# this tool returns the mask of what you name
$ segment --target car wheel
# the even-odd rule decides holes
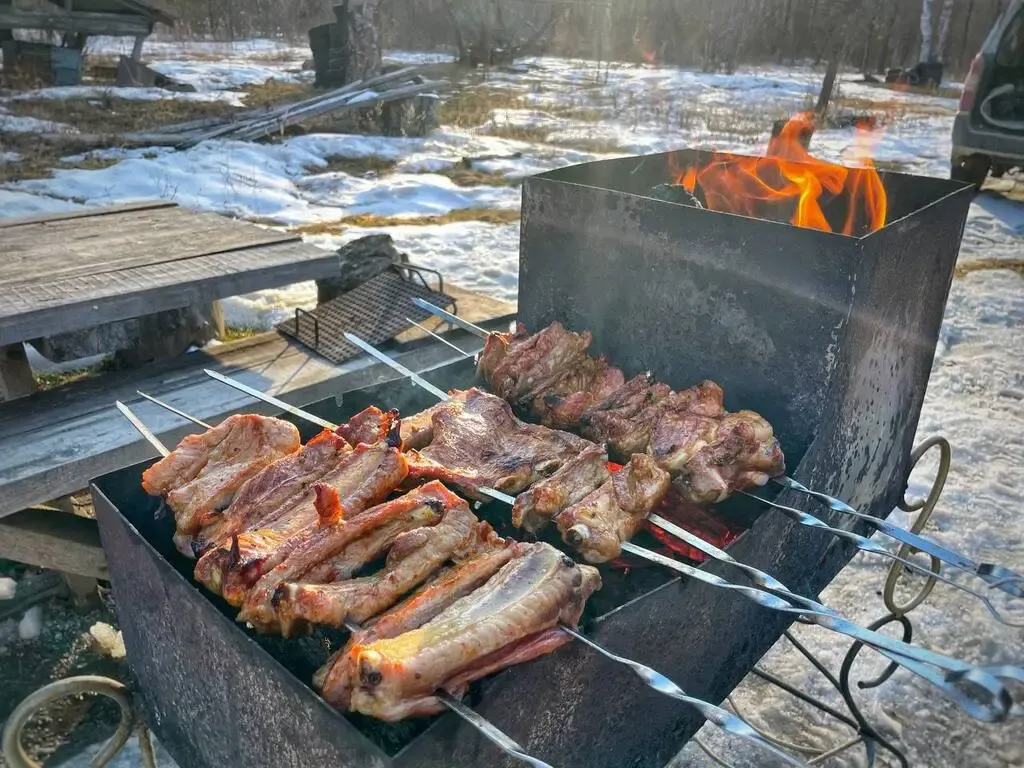
[[[991,167],[991,159],[982,155],[971,155],[966,157],[954,158],[951,164],[951,179],[965,183],[971,184],[978,190],[984,182]]]

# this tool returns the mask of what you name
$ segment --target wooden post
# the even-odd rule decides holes
[[[143,46],[146,36],[140,35],[135,37],[134,43],[130,59],[137,64],[141,59]]]
[[[26,352],[23,344],[19,343],[0,348],[0,402],[4,402],[32,394],[36,389],[35,379],[27,358]]]

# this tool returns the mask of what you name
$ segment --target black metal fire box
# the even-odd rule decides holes
[[[520,264],[519,317],[531,331],[557,319],[573,330],[592,329],[597,349],[631,375],[645,369],[680,389],[708,377],[724,386],[727,408],[758,410],[773,423],[787,456],[790,476],[844,499],[862,511],[886,517],[905,488],[911,450],[971,193],[951,181],[882,173],[890,204],[890,223],[873,234],[853,238],[668,203],[649,197],[652,186],[672,180],[666,155],[586,163],[531,178],[525,183]],[[189,565],[171,546],[172,522],[153,519],[159,504],[139,487],[143,463],[95,480],[93,491],[128,655],[141,687],[150,726],[183,768],[314,766],[513,766],[495,748],[451,714],[391,726],[334,712],[308,686],[313,671],[326,658],[329,633],[291,641],[256,637],[234,622],[231,609],[192,582]],[[561,768],[660,768],[674,756],[702,723],[697,713],[646,688],[626,671],[575,642],[541,659],[507,670],[475,686],[469,703],[533,754]],[[658,668],[693,695],[720,702],[780,635],[787,618],[705,585],[680,582],[657,568],[605,569],[605,586],[591,601],[584,627],[598,642]],[[751,515],[752,528],[729,547],[732,556],[771,573],[797,591],[816,596],[854,553],[826,534],[796,526],[777,513],[736,504],[728,514]],[[371,403],[414,413],[433,402],[419,389],[399,380],[309,407],[337,423]],[[463,359],[427,374],[437,386],[459,388],[472,384],[472,364]],[[837,527],[851,524],[802,497],[785,495],[784,501],[814,511]],[[481,516],[498,521],[503,510],[483,508]],[[719,564],[702,567],[730,576]]]

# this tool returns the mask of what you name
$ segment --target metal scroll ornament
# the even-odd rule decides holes
[[[828,749],[795,742],[773,734],[756,724],[750,713],[744,711],[730,695],[727,700],[737,714],[751,724],[762,737],[793,753],[805,756],[809,765],[816,765],[863,743],[869,768],[874,765],[879,748],[894,756],[903,768],[909,768],[909,762],[902,751],[878,732],[865,718],[853,696],[851,676],[852,667],[864,644],[858,641],[853,643],[846,655],[837,676],[825,667],[808,648],[787,631],[785,637],[839,692],[848,711],[844,713],[824,702],[803,692],[755,665],[752,673],[854,730],[854,735]],[[909,569],[901,562],[893,561],[889,568],[882,595],[888,614],[867,626],[873,631],[895,623],[901,626],[903,642],[912,642],[913,626],[908,615],[928,598],[938,581],[941,562],[931,555],[926,577],[910,598],[897,598],[897,588]],[[918,514],[909,529],[914,533],[921,533],[929,521],[945,485],[951,462],[951,446],[942,436],[929,438],[914,449],[911,455],[911,471],[930,450],[937,448],[939,452],[939,466],[929,492],[924,499],[912,502],[904,497],[898,505],[902,511]],[[886,682],[898,667],[890,663],[876,679],[856,682],[856,687],[862,690],[878,687]],[[726,768],[733,768],[731,764],[713,751],[700,737],[694,741],[715,763]],[[912,547],[903,543],[896,555],[905,560],[920,553]]]

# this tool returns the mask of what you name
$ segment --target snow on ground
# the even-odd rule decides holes
[[[11,97],[12,101],[48,99],[99,99],[112,98],[133,101],[147,101],[170,100],[190,102],[221,102],[241,106],[242,102],[237,94],[230,92],[182,92],[153,87],[120,88],[104,86],[79,85],[51,87],[21,92]]]
[[[539,57],[488,75],[482,89],[508,92],[508,102],[468,128],[447,127],[424,139],[309,134],[266,145],[214,141],[184,152],[114,150],[122,162],[101,170],[61,169],[51,178],[14,183],[0,190],[0,215],[19,215],[87,204],[107,204],[154,196],[279,227],[311,225],[362,213],[403,219],[467,208],[515,209],[519,194],[517,186],[456,186],[443,172],[474,156],[474,169],[514,179],[556,167],[614,155],[693,146],[761,153],[772,121],[805,107],[814,98],[822,74],[809,69],[748,69],[731,76],[620,64],[597,67],[591,62]],[[954,279],[919,430],[919,439],[942,433],[953,443],[953,463],[945,491],[927,532],[939,541],[976,557],[1024,571],[1020,514],[1024,473],[1024,369],[1020,352],[1024,297],[1020,273],[988,267]],[[912,766],[1024,766],[1024,747],[1015,726],[977,724],[902,670],[880,688],[855,692],[870,720],[906,750]],[[518,225],[475,221],[419,224],[388,221],[391,226],[329,228],[307,239],[329,249],[370,232],[389,232],[414,262],[439,269],[454,283],[512,301],[517,293]],[[873,112],[884,122],[871,147],[875,157],[909,172],[946,176],[954,101],[844,81],[839,104],[847,112]],[[1024,659],[1024,631],[996,624],[975,599],[942,585],[912,615],[920,644],[971,661],[1020,664]],[[175,63],[203,91],[232,86],[302,60],[309,52],[270,41],[184,44],[147,41],[146,56]],[[997,192],[985,192],[971,206],[960,257],[962,268],[980,260],[1019,260],[1024,249],[1024,206]],[[752,718],[793,741],[836,744],[842,732],[753,676],[736,689],[735,700]],[[847,616],[864,624],[886,613],[879,596],[887,564],[861,555],[830,586],[823,599]],[[265,328],[316,300],[311,282],[228,300],[224,309],[230,325]],[[835,700],[831,687],[782,641],[761,664],[806,691]],[[817,628],[795,630],[835,672],[850,644]],[[770,758],[706,727],[701,734],[739,766],[772,766]],[[819,130],[811,148],[832,160],[846,157],[856,141],[852,129]],[[379,158],[396,163],[392,170],[353,175],[331,169],[330,158]],[[937,462],[930,456],[911,480],[911,496],[925,493]],[[712,765],[690,744],[674,765]],[[827,764],[852,768],[863,762],[855,750]],[[433,55],[396,54],[396,62],[433,61]],[[909,516],[897,511],[894,520],[907,525]],[[895,764],[883,754],[879,765]],[[868,668],[880,668],[864,654]]]

